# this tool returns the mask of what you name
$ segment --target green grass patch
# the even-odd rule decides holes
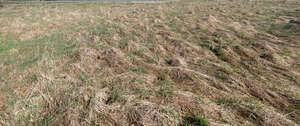
[[[79,77],[81,81],[87,83],[90,79],[91,78],[90,75],[86,74],[88,73],[83,72],[80,76],[81,77]]]
[[[194,116],[196,117],[185,117],[182,125],[180,126],[209,126],[210,124],[209,120],[207,118],[199,116]]]
[[[148,97],[154,94],[154,91],[150,90],[137,89],[135,92],[135,94],[138,94],[140,99],[145,99],[150,98]]]
[[[149,73],[147,69],[141,66],[137,66],[139,67],[135,67],[130,70],[137,74],[148,74]]]
[[[212,48],[212,44],[208,41],[203,41],[205,42],[199,42],[198,45],[205,49],[211,50],[210,49]]]
[[[119,89],[113,86],[112,85],[109,97],[107,101],[106,100],[106,104],[112,104],[118,101],[122,101],[123,100],[122,91]]]
[[[119,47],[122,48],[126,47],[128,44],[129,40],[124,40],[120,42]]]
[[[231,72],[224,68],[219,68],[221,69],[216,69],[218,70],[214,73],[216,73],[216,77],[226,82],[229,82],[230,81],[229,76],[231,73]]]
[[[37,39],[33,40],[24,41],[20,42],[10,37],[9,35],[5,36],[1,35],[2,39],[0,39],[0,64],[2,64],[5,66],[14,66],[5,74],[7,74],[13,71],[17,70],[17,72],[21,72],[31,67],[38,62],[43,59],[49,59],[69,53],[73,52],[73,51],[77,46],[78,42],[72,39],[73,40],[66,40],[66,37],[67,33],[61,32],[55,32],[54,34],[42,36],[38,36]]]
[[[160,87],[158,88],[160,89],[156,90],[156,94],[163,97],[167,99],[172,98],[172,97],[174,94],[175,87],[172,82],[166,80],[162,80],[157,82],[156,81],[155,86]]]
[[[267,32],[276,36],[283,37],[288,37],[292,35],[294,35],[298,33],[300,33],[300,29],[299,25],[295,24],[288,23],[286,24],[272,24],[267,30]]]
[[[225,105],[230,106],[235,105],[239,103],[240,103],[240,101],[236,99],[232,98],[221,98],[217,99],[217,104],[220,105]]]

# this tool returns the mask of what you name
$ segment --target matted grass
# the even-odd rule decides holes
[[[6,5],[0,9],[0,125],[133,125],[222,125],[226,124],[237,125],[298,125],[300,114],[299,104],[300,80],[300,45],[298,15],[300,5],[299,1],[286,1],[284,5],[281,1],[266,1],[252,2],[243,0],[224,1],[191,0],[184,1],[157,3],[122,3],[39,5]]]

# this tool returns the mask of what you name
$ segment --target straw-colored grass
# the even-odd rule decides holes
[[[299,1],[273,1],[257,1],[235,0],[228,1],[200,0],[153,3],[117,3],[83,4],[39,5],[6,5],[0,9],[0,125],[143,125],[147,126],[188,125],[274,125],[278,126],[287,125],[291,126],[299,124],[300,116],[299,102],[300,82],[300,40],[299,35],[300,5]]]

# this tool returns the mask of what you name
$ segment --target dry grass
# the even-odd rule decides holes
[[[244,1],[239,0],[223,1],[194,0],[160,3],[122,3],[59,5],[5,6],[0,9],[0,125],[152,125],[260,125],[296,125],[300,123],[299,93],[300,89],[300,40],[299,35],[300,5],[298,1],[271,1]]]

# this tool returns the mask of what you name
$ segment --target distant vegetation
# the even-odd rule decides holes
[[[39,0],[0,0],[0,2],[13,1],[41,1]]]

